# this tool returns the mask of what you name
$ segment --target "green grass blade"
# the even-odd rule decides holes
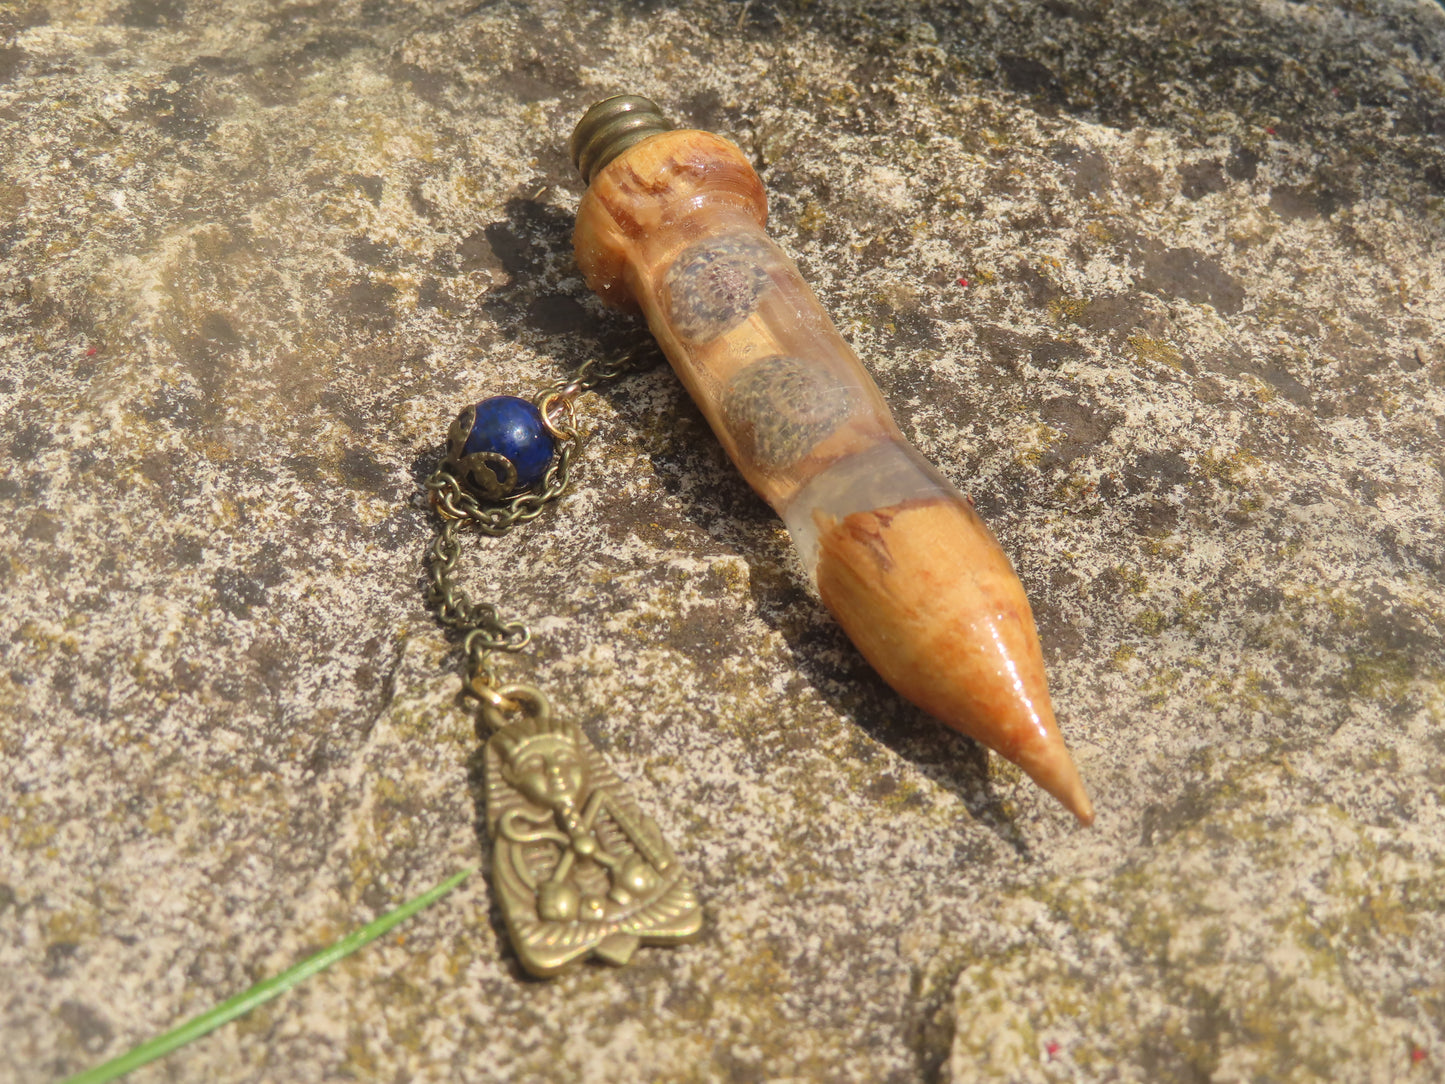
[[[449,892],[475,871],[468,869],[460,872],[423,894],[382,916],[280,974],[265,980],[176,1028],[112,1060],[68,1078],[63,1084],[106,1084],[141,1066],[201,1037],[281,994],[373,941]]]

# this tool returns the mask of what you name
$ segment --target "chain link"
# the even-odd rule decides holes
[[[577,428],[574,401],[584,393],[643,368],[658,358],[651,343],[638,346],[614,358],[591,358],[570,379],[557,381],[534,400],[559,447],[540,487],[497,502],[484,502],[465,490],[444,463],[425,483],[431,505],[444,522],[426,552],[428,603],[436,608],[441,624],[460,635],[467,662],[466,688],[475,696],[499,686],[490,662],[493,651],[518,652],[529,644],[532,633],[526,624],[503,617],[494,603],[473,600],[454,579],[462,551],[461,535],[469,528],[489,537],[499,538],[518,525],[537,518],[549,503],[561,497],[569,483],[573,458],[584,441]],[[560,408],[561,420],[552,417],[553,408]]]

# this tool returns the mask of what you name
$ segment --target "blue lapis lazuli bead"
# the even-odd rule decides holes
[[[543,479],[555,453],[555,440],[547,429],[537,406],[528,400],[513,396],[494,396],[477,404],[474,424],[463,448],[463,456],[484,452],[498,453],[510,460],[517,470],[517,489],[530,487]]]

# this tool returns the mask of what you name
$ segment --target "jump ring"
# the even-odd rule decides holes
[[[565,388],[561,391],[553,391],[544,396],[538,406],[544,426],[554,438],[564,441],[574,440],[577,436],[577,420],[574,399],[565,394]],[[564,427],[556,425],[550,416],[552,411],[559,403],[565,415]]]

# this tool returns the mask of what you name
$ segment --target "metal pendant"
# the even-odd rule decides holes
[[[492,882],[515,950],[526,970],[539,977],[552,976],[590,955],[619,966],[628,962],[639,944],[673,944],[693,939],[701,928],[702,914],[696,891],[654,822],[644,814],[601,755],[574,725],[552,719],[546,698],[534,688],[513,686],[498,690],[497,700],[526,704],[528,712],[510,723],[493,704],[483,708],[490,722],[503,723],[486,744],[487,827],[493,841]]]

